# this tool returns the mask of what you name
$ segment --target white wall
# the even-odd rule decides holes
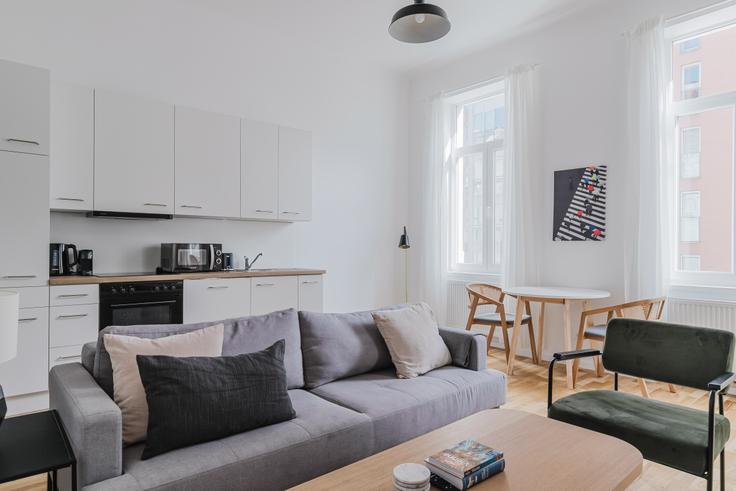
[[[51,241],[74,242],[80,247],[95,249],[95,268],[97,272],[148,271],[158,266],[158,243],[176,241],[222,242],[226,251],[234,251],[238,257],[263,251],[262,265],[327,268],[325,308],[336,311],[373,307],[391,303],[402,297],[401,258],[396,247],[401,226],[406,220],[407,145],[405,135],[405,83],[399,76],[364,64],[347,50],[319,50],[319,32],[310,33],[309,40],[279,28],[278,16],[270,16],[270,24],[253,9],[250,16],[197,2],[179,0],[107,2],[92,0],[16,0],[3,2],[0,17],[0,58],[49,68],[54,79],[140,94],[174,103],[312,130],[314,135],[313,172],[313,222],[298,224],[283,224],[189,219],[155,222],[87,219],[78,215],[52,213]]]
[[[542,157],[538,175],[544,191],[543,208],[538,211],[544,218],[541,279],[543,284],[607,289],[612,292],[611,302],[623,301],[623,208],[627,195],[623,178],[626,127],[625,102],[625,31],[635,28],[642,20],[659,15],[670,17],[714,2],[709,0],[626,0],[596,3],[590,8],[549,26],[472,54],[445,65],[426,68],[412,74],[410,89],[412,96],[410,112],[410,222],[415,230],[419,229],[420,211],[414,204],[419,203],[421,190],[417,185],[424,138],[427,98],[444,90],[453,90],[502,75],[512,66],[529,63],[541,63],[543,126]],[[553,242],[552,235],[553,172],[560,169],[580,167],[590,163],[607,164],[609,168],[608,220],[607,241],[600,243],[576,242]],[[563,348],[560,310],[552,306],[547,311],[545,354]],[[418,262],[413,261],[413,271],[417,270]]]

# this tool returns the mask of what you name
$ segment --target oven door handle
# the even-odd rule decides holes
[[[215,257],[215,249],[214,244],[209,244],[210,252],[210,264],[209,271],[214,271]]]
[[[178,302],[177,300],[168,300],[164,301],[140,302],[135,303],[115,304],[110,305],[111,308],[130,307],[150,306],[159,305],[174,304]]]

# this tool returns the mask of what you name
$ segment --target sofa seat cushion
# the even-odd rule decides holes
[[[707,467],[708,412],[702,411],[615,391],[596,390],[576,393],[558,400],[550,408],[548,417],[561,421],[619,438],[638,448],[646,459],[701,476]],[[727,418],[716,414],[715,449],[717,455],[729,439],[730,424]]]
[[[503,373],[493,370],[474,371],[452,366],[445,366],[411,379],[398,379],[392,369],[374,372],[332,382],[316,388],[312,392],[330,401],[367,415],[373,420],[376,452],[393,446],[481,410],[498,407],[505,402],[506,378]]]
[[[128,485],[133,478],[140,489],[175,490],[198,490],[202,489],[235,490],[247,489],[274,490],[285,489],[363,458],[372,453],[372,425],[367,416],[329,402],[303,390],[290,390],[289,394],[297,415],[295,419],[260,428],[218,440],[176,450],[142,461],[143,444],[125,448],[123,455],[123,477]]]

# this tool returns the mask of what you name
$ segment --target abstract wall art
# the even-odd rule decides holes
[[[606,233],[607,166],[591,164],[586,167],[555,171],[554,176],[554,208],[553,241],[605,241]]]

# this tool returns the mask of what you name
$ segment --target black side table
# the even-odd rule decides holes
[[[71,478],[72,490],[76,490],[77,479],[76,472],[76,459],[57,412],[52,410],[5,419],[0,426],[0,484],[47,472],[47,490],[57,490],[57,470],[71,466]]]

